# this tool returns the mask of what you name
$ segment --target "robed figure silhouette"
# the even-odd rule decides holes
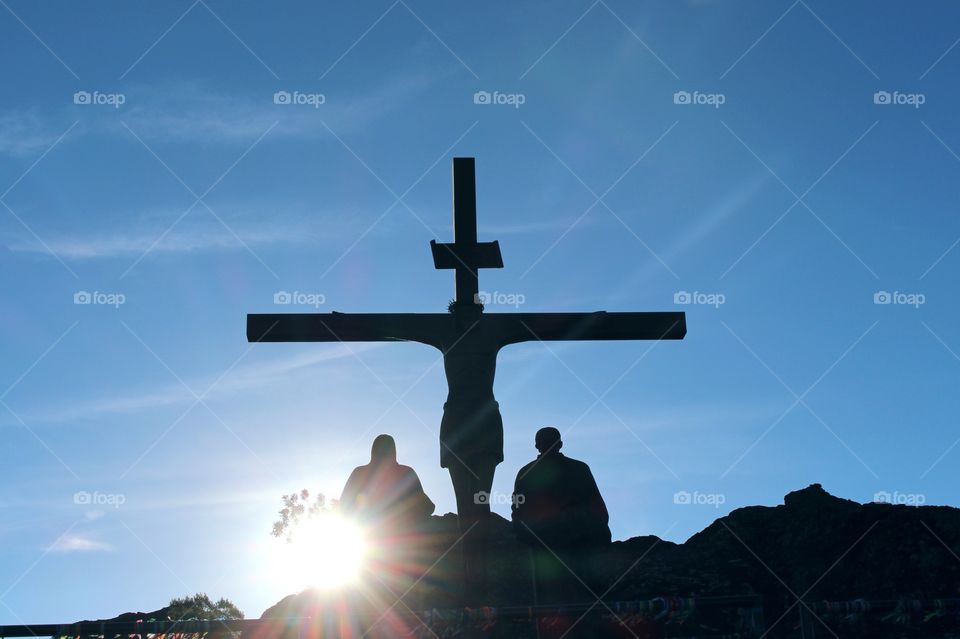
[[[595,593],[604,592],[599,580],[597,554],[611,542],[611,535],[608,525],[608,511],[589,467],[583,462],[567,457],[559,452],[562,445],[560,433],[554,427],[540,429],[536,436],[537,459],[519,470],[515,483],[512,511],[513,526],[518,539],[529,546],[535,589],[535,604],[544,605],[592,602]],[[599,617],[596,612],[578,620],[564,633],[569,639],[598,636]]]
[[[354,468],[347,481],[340,499],[340,513],[355,520],[366,538],[363,573],[367,576],[363,584],[364,596],[355,598],[356,592],[346,594],[351,598],[351,609],[365,612],[373,619],[382,613],[376,606],[376,601],[395,601],[406,595],[410,605],[419,606],[417,602],[410,599],[410,591],[423,577],[429,549],[424,547],[424,531],[427,521],[436,507],[425,493],[416,472],[408,466],[397,463],[396,441],[390,435],[382,434],[375,438],[371,448],[371,463]],[[372,628],[368,627],[357,634],[368,634]]]
[[[593,547],[610,543],[611,535],[608,525],[609,517],[605,503],[590,469],[586,463],[565,456],[560,450],[563,444],[559,430],[548,426],[537,432],[535,443],[539,454],[537,459],[523,467],[518,473],[514,488],[512,516],[515,533],[520,540],[531,545],[541,545],[554,550],[560,550]]]
[[[375,438],[372,446],[370,463],[356,468],[352,472],[343,490],[340,500],[341,512],[357,520],[374,535],[389,536],[404,533],[433,513],[435,506],[425,493],[416,472],[411,468],[397,462],[396,443],[390,435],[382,434]]]

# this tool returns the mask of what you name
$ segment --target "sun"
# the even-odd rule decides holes
[[[334,513],[323,513],[303,522],[294,532],[289,542],[284,542],[274,567],[279,573],[280,581],[300,589],[310,587],[328,590],[340,588],[358,582],[367,552],[367,545],[363,530],[352,521]]]

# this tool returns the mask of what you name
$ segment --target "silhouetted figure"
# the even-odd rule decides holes
[[[596,552],[610,543],[611,537],[606,506],[587,464],[567,457],[559,452],[562,446],[561,436],[557,428],[547,427],[537,431],[535,442],[539,454],[537,459],[520,469],[515,482],[512,511],[513,527],[518,539],[529,545],[534,584],[535,603],[541,605],[591,603],[602,594],[596,574],[598,564]],[[563,633],[570,639],[577,639],[598,636],[599,614],[595,611],[577,620],[568,620],[573,625]]]
[[[475,559],[466,565],[468,588],[482,590],[484,573],[484,524],[490,513],[489,501],[483,497],[491,492],[496,466],[503,461],[503,425],[499,407],[493,393],[497,354],[503,343],[503,335],[481,323],[483,306],[478,304],[453,302],[449,309],[454,318],[453,330],[445,336],[440,347],[444,354],[444,367],[448,384],[448,396],[444,404],[440,430],[440,466],[448,469],[454,489],[461,531],[465,534],[464,551]]]
[[[395,441],[390,435],[382,434],[375,438],[372,446],[370,463],[354,469],[345,485],[340,501],[341,512],[357,519],[375,533],[391,534],[401,532],[422,521],[434,512],[435,506],[425,493],[416,472],[411,468],[397,462]]]
[[[544,545],[557,551],[567,548],[608,544],[611,540],[608,511],[588,465],[580,461],[567,457],[560,452],[562,445],[560,432],[556,428],[546,427],[537,432],[535,442],[539,454],[537,459],[523,467],[519,472],[515,483],[512,511],[514,530],[519,539],[531,545]]]

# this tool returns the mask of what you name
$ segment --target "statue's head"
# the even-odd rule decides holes
[[[464,302],[451,301],[448,306],[448,311],[453,314],[458,323],[464,326],[468,326],[473,324],[479,320],[483,312],[484,308],[483,304],[479,302],[472,302],[462,303]]]
[[[386,434],[381,434],[374,439],[371,450],[371,463],[391,462],[396,462],[396,445],[393,437]]]
[[[563,444],[561,440],[561,435],[558,429],[551,427],[544,427],[537,431],[535,438],[535,445],[537,449],[541,454],[554,453],[559,451]]]

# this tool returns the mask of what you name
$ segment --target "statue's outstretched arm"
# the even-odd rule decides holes
[[[451,325],[452,319],[448,314],[410,314],[396,313],[374,314],[332,313],[297,314],[248,314],[247,335],[249,342],[355,342],[414,341],[440,348]]]
[[[649,340],[682,339],[686,332],[685,315],[681,312],[611,312],[600,311],[589,313],[523,313],[485,314],[485,318],[503,345],[528,341],[591,340]]]

